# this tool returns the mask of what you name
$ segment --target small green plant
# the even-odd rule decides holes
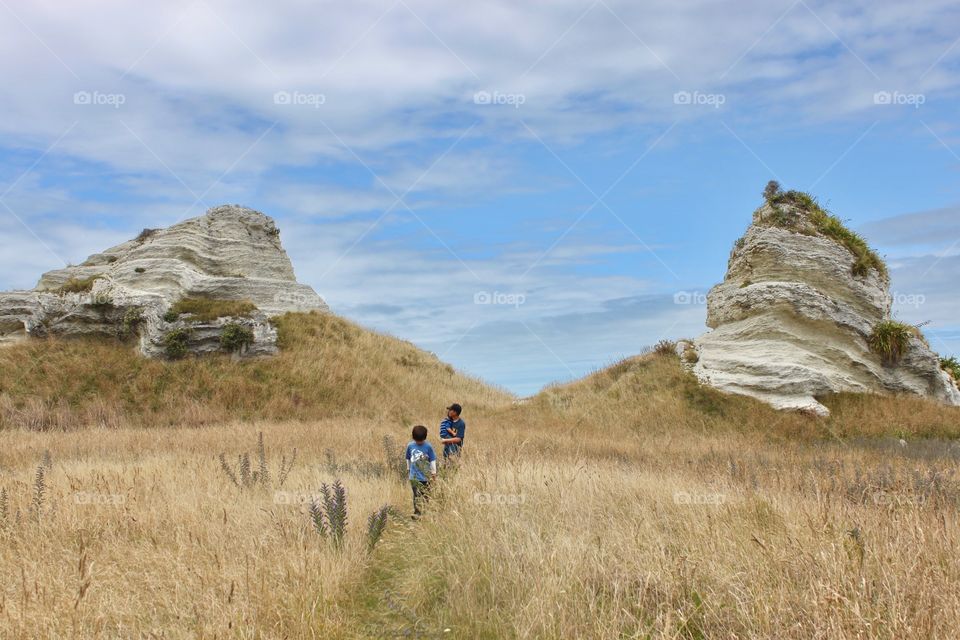
[[[661,356],[676,356],[676,342],[664,339],[656,343],[653,349],[654,353]]]
[[[141,274],[145,273],[146,271],[147,270],[143,267],[136,267],[134,270],[136,273]]]
[[[220,336],[220,343],[222,350],[230,352],[236,352],[241,350],[246,346],[254,343],[254,335],[251,329],[237,323],[229,323],[224,326]]]
[[[908,349],[911,337],[919,337],[919,328],[890,318],[877,324],[868,339],[868,344],[871,350],[880,356],[885,365],[896,365]]]
[[[86,293],[91,291],[96,280],[101,279],[103,276],[98,275],[85,278],[70,277],[55,291],[59,294],[76,293]]]
[[[955,357],[951,357],[947,358],[941,358],[940,361],[941,368],[945,370],[953,379],[955,383],[960,387],[960,361]]]
[[[172,310],[169,310],[164,313],[162,317],[165,322],[170,323],[176,322],[179,316],[177,313]]]
[[[368,551],[372,551],[382,536],[386,528],[388,518],[393,509],[388,505],[384,505],[370,515],[367,522],[367,541]]]
[[[184,298],[174,303],[169,312],[175,314],[175,318],[181,315],[189,314],[194,322],[210,322],[222,317],[249,317],[257,308],[252,302],[244,300],[218,300],[206,298]]]
[[[145,228],[136,236],[135,241],[141,244],[151,237],[159,231],[158,229]]]
[[[121,325],[120,334],[123,339],[133,334],[144,320],[143,311],[140,307],[130,307],[125,313]]]
[[[321,487],[322,500],[312,499],[309,509],[310,518],[315,530],[322,536],[331,540],[335,549],[341,550],[345,536],[348,516],[346,492],[340,480],[336,479],[331,487],[324,482]]]
[[[181,358],[187,354],[188,350],[188,345],[191,333],[187,328],[177,328],[166,333],[163,338],[164,349],[167,356],[172,359],[176,359]]]
[[[770,180],[767,184],[763,192],[764,199],[769,202],[781,195],[782,191],[780,184],[774,180]]]

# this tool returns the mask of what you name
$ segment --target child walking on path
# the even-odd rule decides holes
[[[414,518],[418,517],[421,513],[421,504],[427,497],[430,482],[436,479],[437,470],[436,465],[436,455],[431,444],[426,441],[428,433],[426,426],[418,425],[412,429],[412,441],[407,445],[406,454],[406,459],[413,496]]]

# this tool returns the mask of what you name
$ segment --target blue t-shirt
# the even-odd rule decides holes
[[[406,458],[410,463],[409,479],[424,482],[428,481],[430,470],[430,463],[436,461],[436,456],[433,448],[430,443],[425,441],[419,444],[412,440],[408,445],[406,451]]]
[[[465,431],[465,423],[461,417],[454,421],[449,418],[445,418],[440,425],[440,437],[443,439],[458,437],[462,440],[460,444],[444,444],[444,457],[459,454],[464,441]]]

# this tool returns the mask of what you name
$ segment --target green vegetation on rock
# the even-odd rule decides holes
[[[847,248],[855,258],[852,270],[853,275],[860,277],[866,276],[872,268],[883,276],[887,277],[887,268],[884,262],[870,247],[862,236],[846,227],[842,220],[825,209],[817,202],[816,198],[807,193],[793,190],[783,192],[777,182],[771,180],[764,191],[764,196],[773,211],[765,220],[776,226],[790,229],[796,225],[798,218],[791,214],[790,208],[798,209],[806,214],[817,233],[833,240]]]
[[[868,344],[871,350],[880,355],[885,364],[894,365],[898,363],[908,348],[911,337],[920,337],[920,330],[915,326],[891,319],[881,321],[876,325],[868,340]]]
[[[178,328],[166,333],[163,339],[165,352],[168,357],[175,359],[185,356],[187,352],[187,347],[190,335],[190,330],[183,328]]]
[[[103,276],[98,275],[85,278],[79,278],[71,277],[55,291],[60,294],[73,293],[85,293],[91,291],[96,280],[100,279]]]
[[[960,387],[960,361],[955,357],[950,357],[948,358],[941,358],[940,363],[941,367],[950,374],[956,384]]]
[[[237,323],[230,323],[224,326],[220,336],[220,341],[221,347],[224,351],[233,352],[237,351],[254,342],[254,335],[252,329]]]
[[[209,322],[222,317],[249,317],[257,308],[252,302],[245,300],[219,300],[204,298],[183,298],[174,304],[164,316],[165,321],[171,322],[181,315],[190,314],[191,320],[201,322]]]

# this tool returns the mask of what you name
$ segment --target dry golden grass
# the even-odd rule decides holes
[[[570,385],[554,387],[524,403],[459,375],[402,342],[367,334],[337,319],[293,316],[283,328],[288,349],[276,362],[233,363],[228,359],[131,365],[116,345],[92,344],[126,373],[102,389],[104,407],[117,402],[132,423],[151,425],[151,415],[171,420],[178,415],[169,393],[183,393],[192,375],[211,393],[188,398],[208,420],[253,418],[204,428],[94,428],[46,432],[7,428],[0,456],[0,486],[9,496],[0,538],[0,637],[325,638],[949,638],[960,628],[960,503],[959,411],[913,398],[825,397],[834,414],[827,420],[776,412],[759,403],[698,387],[674,357],[652,355],[630,359]],[[366,551],[365,519],[383,503],[409,515],[409,489],[387,466],[380,440],[385,433],[404,443],[414,422],[435,426],[451,396],[468,407],[469,434],[462,467],[443,476],[422,521],[394,520],[372,555]],[[314,493],[337,476],[347,487],[350,510],[346,549],[339,553],[310,529],[305,506],[289,498]],[[273,486],[240,492],[222,472],[216,454],[253,453],[258,431],[265,432]],[[101,382],[48,374],[35,380],[72,394],[89,384],[94,398]],[[167,375],[165,386],[139,388],[152,403],[124,404],[123,385],[148,379]],[[41,343],[64,365],[75,362],[84,342]],[[308,397],[302,416],[265,392],[286,394],[284,383]],[[279,457],[298,448],[297,462],[283,488],[277,488]],[[367,417],[363,397],[379,406],[399,406],[395,416]],[[36,472],[44,462],[44,497],[37,498]],[[352,359],[362,355],[380,374],[367,373]],[[4,378],[7,403],[23,396]],[[81,393],[69,407],[89,406]],[[262,406],[235,394],[254,395]]]
[[[562,437],[541,428],[498,425],[494,434],[481,434],[464,465],[414,536],[394,536],[378,552],[379,569],[365,588],[383,602],[364,617],[363,637],[418,631],[439,635],[446,628],[465,638],[949,638],[960,625],[960,565],[957,561],[960,484],[955,472],[960,449],[915,443],[888,445],[839,443],[814,445],[764,441],[742,434],[709,435],[688,432],[651,434],[614,425],[605,430],[579,431],[579,437]],[[382,603],[405,602],[404,616]]]
[[[455,398],[468,398],[472,409],[499,406],[513,397],[463,374],[407,342],[370,332],[331,314],[288,314],[276,320],[283,349],[278,357],[236,362],[226,355],[167,362],[140,358],[132,344],[103,339],[64,339],[30,340],[0,350],[0,429],[13,427],[35,430],[71,430],[92,426],[110,428],[130,426],[196,426],[238,420],[303,420],[355,416],[382,417],[403,422],[411,420],[424,407],[446,406]]]
[[[385,470],[380,435],[392,430],[398,441],[408,433],[358,420],[332,420],[321,423],[233,425],[200,429],[98,430],[67,433],[9,433],[0,455],[0,485],[8,494],[7,515],[0,528],[0,638],[277,638],[324,637],[342,616],[332,603],[368,560],[365,532],[366,516],[385,503],[406,506],[407,486]],[[347,488],[350,520],[344,549],[340,553],[311,529],[305,500],[338,476]],[[257,432],[263,429],[272,479],[269,487],[239,491],[221,470],[216,454],[223,451],[231,462],[243,451],[255,455]],[[281,488],[277,476],[281,453],[290,458],[293,447],[298,449],[296,463]],[[49,451],[39,517],[35,505],[37,467],[43,465]],[[337,451],[336,472],[328,464],[327,450]]]

